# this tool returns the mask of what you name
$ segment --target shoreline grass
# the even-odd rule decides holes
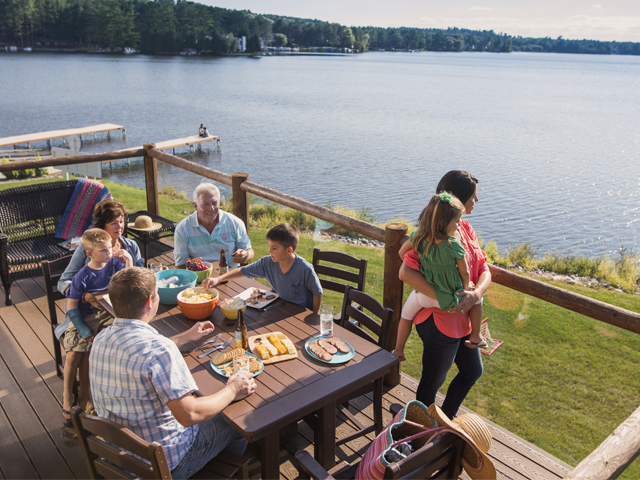
[[[493,283],[485,297],[484,316],[488,317],[492,336],[505,342],[490,356],[482,355],[485,372],[466,398],[464,405],[574,467],[589,454],[629,416],[640,404],[640,335],[595,320]],[[382,300],[384,263],[384,249],[358,246],[337,241],[317,242],[309,234],[302,234],[297,251],[299,255],[311,262],[313,247],[344,252],[369,261],[365,291],[378,299]],[[632,311],[640,313],[640,295],[546,281],[562,288]],[[252,219],[250,235],[257,259],[267,254],[266,232],[270,226],[288,220],[283,208],[260,207],[262,215]],[[178,222],[193,211],[193,203],[178,192],[165,191],[161,196],[161,214]],[[146,209],[146,194],[143,190],[103,181],[114,197],[122,200],[130,211]],[[405,350],[407,361],[402,364],[402,371],[417,379],[421,376],[422,345],[414,329]],[[526,247],[520,250],[515,249],[507,259],[514,262],[528,261],[534,249]],[[640,460],[635,460],[619,478],[640,478]],[[342,302],[339,295],[328,292],[322,299],[339,311]],[[440,391],[444,394],[457,369],[454,365]],[[2,182],[0,189],[18,186],[14,181],[7,185]],[[309,226],[305,217],[296,219]],[[578,261],[569,260],[569,264],[583,265]],[[408,296],[410,289],[405,287],[404,298]],[[493,254],[489,244],[490,259]]]

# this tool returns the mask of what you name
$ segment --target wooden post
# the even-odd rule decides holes
[[[236,173],[232,175],[233,214],[243,221],[246,227],[247,233],[249,233],[249,213],[248,196],[247,192],[241,189],[242,183],[248,180],[248,173]]]
[[[149,155],[147,153],[144,157],[145,177],[147,201],[147,210],[152,213],[159,215],[159,195],[157,181],[157,160]],[[145,144],[144,148],[147,152],[152,149],[155,149],[155,144]]]
[[[403,283],[399,278],[399,272],[402,262],[398,252],[401,246],[401,241],[405,235],[407,230],[407,226],[403,224],[394,224],[387,225],[385,232],[385,251],[383,304],[385,308],[389,308],[393,310],[393,314],[388,337],[388,342],[384,349],[391,351],[395,348],[397,333],[403,302],[404,287]],[[385,377],[385,384],[392,386],[397,386],[400,382],[400,367],[398,363]]]

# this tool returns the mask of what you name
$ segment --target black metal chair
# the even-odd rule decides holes
[[[313,252],[312,264],[315,271],[318,276],[322,275],[332,277],[349,282],[353,283],[356,289],[363,292],[365,287],[367,263],[367,259],[358,259],[352,256],[339,252],[325,251],[315,248]],[[323,289],[334,291],[338,293],[344,294],[347,284],[328,279],[322,278],[320,280]],[[357,269],[357,272],[319,263],[322,261],[337,265]],[[342,326],[341,313],[334,315],[334,321]]]
[[[139,231],[134,229],[126,228],[124,233],[128,237],[133,237],[141,243],[143,247],[143,256],[146,268],[148,260],[148,245],[151,241],[158,240],[165,237],[173,236],[177,225],[178,224],[173,221],[147,211],[137,211],[128,215],[127,223],[134,223],[137,218],[142,215],[149,216],[153,221],[161,224],[161,227],[155,230],[149,231]]]
[[[170,480],[172,477],[162,445],[156,442],[149,443],[127,429],[108,419],[89,415],[78,407],[73,407],[71,417],[83,452],[90,479],[129,479],[133,478]],[[248,479],[249,458],[224,451],[213,459],[199,472],[193,478],[203,478],[229,479],[236,478],[240,480]]]
[[[72,256],[68,256],[55,260],[42,262],[42,270],[45,286],[45,291],[47,299],[52,336],[57,375],[63,377],[64,366],[62,361],[61,346],[60,342],[56,337],[54,331],[58,324],[58,314],[56,306],[56,301],[65,298],[64,293],[57,290],[57,283],[62,274],[70,262]]]
[[[341,314],[344,327],[361,337],[383,348],[386,346],[393,310],[384,307],[376,300],[370,296],[350,286],[346,286],[344,300]],[[383,378],[379,378],[337,401],[338,410],[357,427],[358,431],[339,440],[337,444],[345,443],[373,431],[379,434],[383,428],[382,404],[383,388]],[[373,392],[374,424],[367,427],[363,426],[348,410],[348,402],[369,392]]]
[[[63,256],[72,255],[70,251],[58,245],[61,240],[54,237],[59,223],[77,184],[77,180],[44,183],[20,187],[0,191],[0,275],[5,292],[5,305],[11,305],[11,285],[16,279],[38,277],[41,272],[41,261],[46,260],[54,260]]]

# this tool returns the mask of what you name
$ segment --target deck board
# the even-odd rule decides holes
[[[14,305],[0,308],[0,478],[87,478],[87,472],[78,442],[64,434],[69,431],[62,428],[61,417],[62,380],[56,376],[48,314],[42,278],[18,280],[13,287]],[[493,444],[489,453],[498,469],[498,479],[531,480],[555,480],[563,477],[573,468],[485,418],[493,437]],[[301,421],[292,434],[282,438],[280,478],[290,480],[297,478],[298,473],[294,457],[296,451],[302,449],[313,452],[313,430]],[[393,403],[404,403],[415,398],[417,381],[403,374],[399,385],[386,391],[383,400],[384,423],[392,420],[388,408]],[[356,462],[363,454],[375,435],[370,434],[337,447],[336,461]],[[370,394],[350,402],[349,409],[364,425],[372,423],[372,398]],[[164,248],[155,248],[152,241],[149,252],[150,256],[166,265],[172,264],[173,255]],[[355,428],[339,414],[336,423],[336,435],[341,438],[353,432]],[[260,479],[260,463],[254,457],[249,467],[251,479]],[[159,319],[155,327],[170,334],[174,330],[171,324]],[[64,299],[57,302],[60,321],[64,310]],[[439,394],[437,402],[442,403],[443,397]],[[460,479],[469,479],[464,472]]]
[[[80,136],[83,135],[107,132],[119,130],[124,131],[124,126],[108,123],[84,127],[50,131],[0,138],[0,147],[3,147],[41,141],[45,141],[65,137],[76,134]]]

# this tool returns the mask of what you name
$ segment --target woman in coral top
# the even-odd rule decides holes
[[[455,234],[463,245],[471,279],[476,288],[459,293],[461,299],[457,306],[447,311],[440,310],[434,289],[427,281],[420,271],[420,258],[408,241],[402,246],[400,253],[403,258],[403,264],[400,270],[400,279],[417,291],[433,301],[432,305],[423,304],[423,309],[418,312],[413,320],[401,319],[398,330],[396,346],[393,353],[399,357],[400,361],[404,361],[404,348],[413,323],[423,343],[422,374],[416,395],[416,399],[427,405],[434,403],[437,392],[444,382],[448,372],[454,362],[458,368],[459,372],[449,385],[442,409],[450,418],[454,417],[467,394],[482,374],[483,368],[479,350],[466,347],[465,342],[471,334],[471,325],[468,313],[470,308],[480,301],[491,283],[491,276],[486,260],[486,255],[480,247],[474,230],[466,220],[461,220],[460,225]],[[463,203],[466,214],[470,214],[478,200],[477,193],[478,179],[467,172],[454,170],[444,175],[437,186],[436,193],[449,192],[456,196]]]

